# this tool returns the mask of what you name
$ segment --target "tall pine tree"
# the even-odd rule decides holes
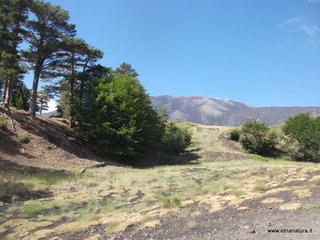
[[[69,19],[69,13],[58,6],[53,6],[49,3],[44,2],[39,0],[35,0],[30,8],[31,12],[34,14],[34,18],[26,22],[26,27],[27,33],[25,39],[29,44],[29,48],[23,53],[25,60],[29,63],[31,71],[33,69],[34,74],[29,111],[31,120],[35,118],[37,94],[38,85],[40,78],[48,78],[52,77],[56,66],[56,60],[58,52],[61,51],[62,46],[61,45],[62,41],[65,37],[74,36],[75,32],[75,26],[68,23]]]
[[[0,71],[0,79],[2,79],[3,97],[3,104],[5,108],[9,109],[12,87],[15,81],[20,78],[23,71],[19,64],[20,60],[20,56],[18,51],[18,47],[22,40],[21,35],[24,32],[21,26],[26,21],[28,12],[28,8],[31,3],[31,0],[1,0],[0,3]]]

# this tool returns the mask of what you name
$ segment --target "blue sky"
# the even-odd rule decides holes
[[[150,95],[206,96],[233,100],[256,106],[320,106],[320,0],[134,0],[50,0],[51,4],[58,5],[70,12],[71,22],[77,25],[78,35],[94,46],[104,51],[105,57],[98,63],[115,68],[123,62],[128,62],[138,71],[140,80]]]

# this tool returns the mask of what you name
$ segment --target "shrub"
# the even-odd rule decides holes
[[[235,141],[239,141],[240,137],[240,135],[241,131],[238,129],[232,129],[229,133],[229,139]]]
[[[174,154],[179,155],[179,154],[184,152],[186,149],[191,143],[191,133],[187,130],[189,129],[185,128],[179,127],[172,123],[170,123],[165,126],[165,129],[164,134],[161,141],[163,151],[169,154]]]
[[[7,124],[4,117],[2,116],[0,116],[0,130],[5,130],[7,126]]]
[[[30,138],[29,140],[28,136],[22,135],[20,137],[19,135],[17,139],[18,141],[19,142],[23,144],[28,144],[30,142]]]
[[[291,154],[292,158],[302,161],[307,161],[320,162],[320,117],[313,118],[308,114],[300,114],[289,118],[285,123],[282,128],[285,135],[291,140],[292,144],[295,144],[295,148]]]
[[[245,149],[250,153],[258,154],[263,155],[275,155],[277,152],[276,146],[278,143],[277,134],[270,130],[270,129],[266,124],[257,122],[256,120],[249,120],[243,125],[241,129],[241,133],[240,142]]]

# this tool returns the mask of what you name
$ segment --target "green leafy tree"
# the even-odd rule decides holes
[[[277,152],[276,145],[278,144],[277,135],[272,131],[270,129],[266,124],[257,122],[256,120],[250,120],[243,124],[243,125],[241,129],[241,133],[240,142],[245,149],[250,153],[252,153],[264,155],[275,155]]]
[[[38,0],[35,0],[31,5],[30,9],[34,16],[32,19],[27,21],[25,26],[27,33],[24,39],[29,43],[29,47],[23,54],[25,61],[29,63],[29,67],[34,73],[32,89],[29,112],[31,119],[35,118],[38,85],[40,78],[45,79],[49,79],[55,76],[55,73],[57,54],[61,51],[63,38],[75,36],[75,26],[68,23],[69,13],[58,6],[54,6],[49,3]]]
[[[18,49],[19,43],[20,45],[22,39],[21,37],[24,32],[21,26],[23,25],[27,18],[28,8],[31,1],[25,0],[1,0],[0,3],[0,74],[1,84],[3,87],[3,103],[4,107],[8,109],[11,101],[11,93],[14,82],[18,80],[21,76],[24,71],[21,67],[20,60],[20,55]]]
[[[87,136],[91,141],[95,143],[96,147],[102,151],[116,155],[126,157],[135,156],[142,153],[147,149],[154,148],[158,145],[161,138],[162,130],[162,125],[155,110],[152,108],[150,100],[144,89],[137,79],[131,76],[124,74],[100,78],[92,80],[87,95],[86,100],[81,111],[78,115],[79,131],[82,135]]]
[[[294,159],[303,161],[307,161],[320,162],[320,116],[314,118],[307,114],[299,114],[289,118],[284,124],[282,128],[283,132],[288,138],[292,140],[291,144],[295,144],[295,151],[291,154]]]

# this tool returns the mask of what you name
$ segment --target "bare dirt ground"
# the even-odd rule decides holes
[[[62,121],[40,116],[36,122],[30,121],[25,113],[16,111],[9,113],[0,108],[0,114],[6,114],[8,123],[6,131],[0,130],[0,240],[109,240],[113,239],[142,240],[165,240],[258,239],[320,239],[320,165],[311,163],[296,163],[285,160],[267,159],[246,155],[238,144],[227,140],[227,127],[205,126],[187,123],[194,135],[194,145],[188,154],[179,158],[168,157],[168,163],[186,159],[187,165],[156,167],[142,169],[124,167],[98,155],[85,139],[78,138]],[[105,161],[106,166],[98,169],[89,169],[83,174],[79,174],[79,167],[91,166]],[[18,143],[17,138],[22,135],[28,136],[30,143],[26,144]],[[28,207],[40,207],[44,209],[28,209]],[[169,202],[172,206],[164,206]],[[158,160],[167,156],[160,156]]]
[[[8,112],[0,106],[0,114],[6,118],[8,123],[6,131],[0,131],[0,159],[9,161],[24,165],[37,167],[54,168],[89,166],[97,164],[106,161],[106,159],[99,157],[97,153],[91,148],[89,143],[84,139],[79,138],[67,125],[65,122],[47,117],[38,115],[35,121],[30,120],[26,112],[13,110],[14,111]],[[29,138],[30,142],[27,144],[20,143],[16,139],[20,136],[25,136]],[[108,164],[113,164],[110,160]]]

